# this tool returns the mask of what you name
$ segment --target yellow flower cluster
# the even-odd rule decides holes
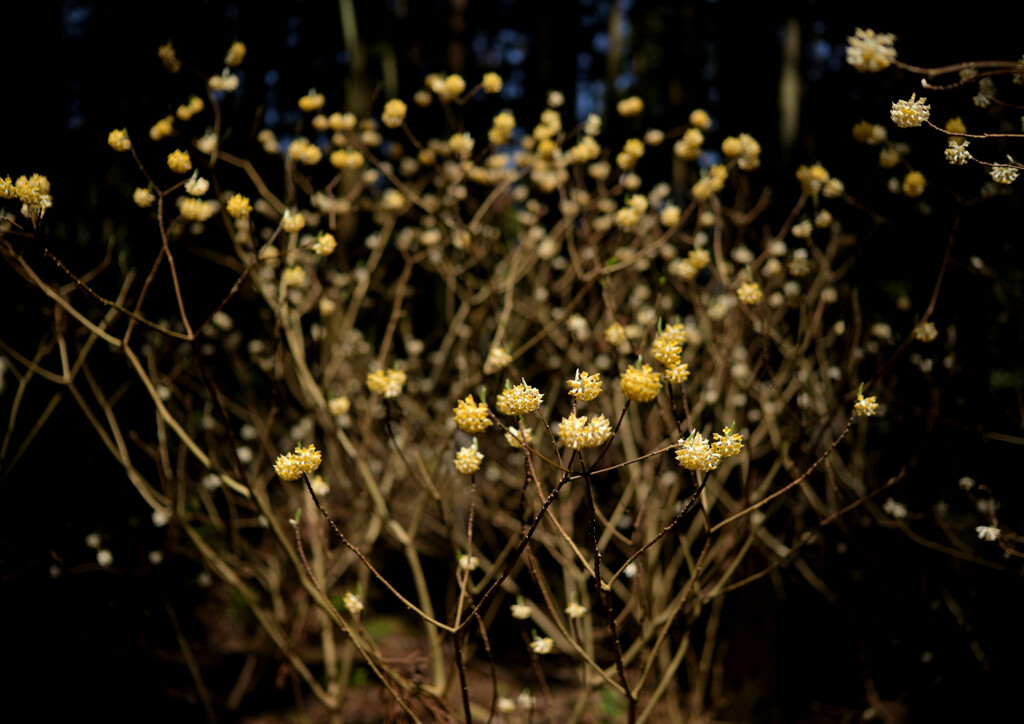
[[[898,126],[902,128],[918,127],[928,120],[930,113],[930,106],[926,102],[926,98],[917,99],[915,92],[908,101],[900,100],[892,104],[891,113],[891,119]]]
[[[289,145],[288,152],[289,158],[308,166],[316,165],[322,158],[323,154],[320,148],[314,143],[303,137],[298,137]]]
[[[713,451],[708,440],[698,432],[692,431],[689,438],[678,440],[678,449],[676,453],[676,459],[681,466],[690,470],[698,470],[706,472],[716,469],[721,461],[721,454]]]
[[[878,72],[887,68],[896,60],[897,52],[894,47],[895,35],[887,33],[876,33],[872,30],[857,28],[854,35],[847,38],[846,61],[860,72]]]
[[[385,126],[392,129],[400,127],[404,123],[407,113],[407,106],[404,101],[396,98],[388,101],[383,108],[381,119]]]
[[[582,372],[577,371],[575,379],[567,380],[567,384],[569,388],[569,394],[580,401],[590,401],[596,398],[602,392],[602,382],[600,373],[596,373],[592,375],[586,372]]]
[[[740,133],[738,137],[728,137],[724,139],[721,148],[724,155],[730,158],[737,158],[737,166],[742,170],[749,171],[757,169],[760,165],[761,146],[752,136],[746,133]]]
[[[481,84],[484,91],[489,94],[495,94],[500,93],[503,87],[503,79],[498,73],[492,72],[484,73]]]
[[[194,172],[192,177],[185,183],[184,189],[189,196],[201,197],[209,190],[210,184],[208,180],[202,177],[198,176],[198,172]]]
[[[454,463],[457,472],[464,475],[469,475],[478,471],[484,458],[483,454],[478,451],[477,441],[474,439],[473,445],[460,448],[456,453]]]
[[[568,447],[575,450],[603,445],[610,437],[612,432],[611,425],[605,416],[601,414],[592,417],[584,416],[578,417],[573,413],[567,417],[563,417],[558,426],[558,435],[562,443]]]
[[[938,335],[937,329],[934,323],[929,321],[921,323],[915,326],[912,333],[914,338],[919,341],[926,342],[934,341]]]
[[[619,101],[615,107],[619,115],[625,118],[638,116],[644,111],[644,101],[638,96],[630,96]]]
[[[492,424],[489,414],[489,406],[484,402],[475,402],[471,394],[463,400],[459,400],[456,408],[453,408],[454,418],[457,426],[464,432],[472,434],[483,432]]]
[[[485,362],[483,370],[485,374],[492,374],[512,363],[511,355],[502,347],[492,347],[489,351],[488,356]]]
[[[328,402],[328,408],[331,414],[337,416],[347,414],[351,407],[351,402],[347,396],[340,396],[329,399]]]
[[[240,41],[234,41],[226,54],[224,61],[226,66],[234,68],[240,66],[244,59],[247,51],[245,44]]]
[[[285,269],[282,273],[281,281],[285,287],[298,287],[303,285],[306,281],[307,275],[304,269],[300,266],[292,266]]]
[[[497,396],[496,404],[499,411],[506,415],[523,415],[531,413],[539,408],[543,400],[543,394],[536,388],[524,383],[506,390]]]
[[[336,239],[333,234],[321,231],[312,247],[314,252],[320,256],[328,256],[334,252],[337,246]]]
[[[701,175],[697,182],[695,182],[691,190],[694,198],[700,201],[706,200],[713,194],[723,189],[728,176],[728,170],[723,164],[716,164],[711,167],[709,172]]]
[[[111,148],[119,152],[125,152],[131,149],[131,143],[128,137],[126,130],[122,129],[115,129],[109,132],[107,143]]]
[[[663,334],[659,334],[652,343],[651,352],[655,359],[667,368],[674,367],[681,364],[681,346],[679,342],[670,335]]]
[[[202,111],[205,107],[204,101],[196,95],[192,95],[189,99],[188,103],[179,105],[176,111],[177,118],[183,121],[189,121],[193,117]]]
[[[858,416],[867,417],[873,416],[877,414],[878,404],[875,396],[865,398],[862,394],[858,394],[857,401],[855,405],[855,411]]]
[[[173,126],[174,116],[166,116],[155,123],[149,130],[149,136],[152,141],[158,141],[171,135],[174,129]]]
[[[687,363],[681,363],[665,370],[664,373],[665,380],[672,384],[682,384],[689,378],[690,372]]]
[[[645,403],[654,400],[661,388],[660,374],[652,370],[651,366],[644,364],[642,368],[630,367],[623,373],[620,382],[623,392],[628,399],[641,403]]]
[[[305,219],[303,214],[299,212],[293,214],[290,210],[286,210],[281,220],[281,226],[284,231],[292,233],[300,231],[305,227]]]
[[[188,152],[177,149],[167,156],[167,164],[172,172],[184,174],[192,170],[192,164],[190,156]]]
[[[322,453],[316,449],[313,443],[306,447],[296,446],[294,452],[283,455],[279,455],[274,464],[275,473],[284,481],[290,481],[298,479],[304,473],[313,473],[318,469],[322,461]]]
[[[229,215],[236,219],[248,218],[253,209],[249,198],[240,194],[236,194],[227,201],[226,209]]]
[[[521,449],[528,442],[532,435],[534,429],[524,426],[521,430],[510,426],[505,434],[505,439],[510,446],[515,449]]]
[[[343,149],[337,149],[330,154],[329,159],[330,164],[336,168],[341,169],[359,169],[365,164],[365,158],[361,152],[355,150]]]
[[[12,182],[10,177],[0,178],[0,198],[16,198],[24,204],[30,214],[35,213],[42,213],[52,206],[52,198],[50,194],[50,182],[46,176],[37,173],[29,177],[22,175]]]
[[[401,394],[402,390],[407,379],[406,373],[396,369],[390,369],[368,373],[366,380],[366,385],[369,390],[388,399],[396,397]]]
[[[743,440],[742,435],[732,432],[732,427],[727,427],[723,429],[721,434],[717,433],[713,433],[713,441],[711,445],[711,452],[720,455],[722,458],[734,456],[740,452],[743,446]]]
[[[673,145],[673,152],[676,157],[681,159],[690,161],[695,160],[699,157],[705,139],[703,134],[699,128],[692,127],[687,129],[682,137]]]
[[[914,198],[921,196],[924,192],[926,185],[926,180],[923,174],[918,171],[910,171],[905,176],[902,185],[903,192],[907,197]]]
[[[746,282],[741,285],[737,292],[737,296],[742,303],[752,306],[760,303],[763,298],[763,293],[758,283],[754,282]]]
[[[325,98],[322,93],[318,93],[314,90],[310,90],[307,94],[299,99],[298,106],[303,112],[313,112],[321,110],[325,104]]]
[[[152,190],[147,187],[137,187],[133,194],[133,201],[139,208],[149,208],[155,201],[155,196]]]
[[[191,221],[205,222],[213,216],[217,211],[219,207],[215,201],[191,197],[179,197],[177,203],[180,212],[183,217]]]
[[[616,165],[621,169],[625,171],[633,169],[638,161],[645,154],[645,145],[642,140],[635,138],[631,138],[624,143],[622,151],[616,157]]]

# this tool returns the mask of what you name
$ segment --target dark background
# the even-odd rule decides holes
[[[462,72],[470,83],[492,69],[506,77],[505,95],[522,125],[533,124],[548,89],[562,89],[578,120],[634,93],[645,99],[644,127],[677,128],[693,107],[705,107],[726,133],[750,132],[762,143],[764,180],[784,199],[794,194],[793,169],[820,160],[886,223],[859,216],[858,283],[867,321],[887,321],[900,331],[911,328],[914,314],[894,311],[898,293],[927,300],[954,220],[960,224],[935,318],[943,345],[956,329],[955,365],[947,371],[938,362],[931,376],[897,367],[889,419],[879,422],[878,478],[884,480],[910,459],[910,473],[892,494],[922,516],[911,524],[926,539],[943,539],[930,520],[932,505],[944,499],[954,513],[972,514],[955,482],[966,474],[994,488],[1006,527],[1022,530],[1020,453],[1022,314],[1020,203],[1014,195],[975,205],[982,172],[956,170],[942,162],[943,139],[926,131],[902,132],[888,124],[888,104],[919,89],[916,78],[894,71],[876,76],[858,74],[843,63],[845,39],[856,26],[897,33],[900,58],[921,65],[1019,57],[1022,45],[1010,3],[972,3],[953,14],[909,3],[551,2],[356,2],[358,45],[346,44],[338,3],[112,3],[67,0],[3,8],[4,90],[0,106],[0,174],[47,174],[55,197],[41,233],[23,252],[51,281],[66,281],[38,253],[44,243],[75,269],[89,268],[114,236],[119,254],[144,254],[128,197],[139,180],[132,165],[105,145],[110,128],[126,126],[136,139],[196,90],[195,76],[165,74],[155,48],[171,39],[185,64],[216,73],[232,40],[248,44],[240,91],[224,104],[235,119],[259,114],[284,137],[299,119],[294,102],[312,86],[326,94],[329,108],[378,113],[382,97],[411,97],[429,71]],[[199,564],[173,555],[173,544],[160,540],[132,488],[71,403],[65,401],[26,457],[0,481],[0,602],[4,659],[17,670],[3,687],[48,721],[55,712],[106,713],[109,721],[201,719],[163,604],[198,613],[181,625],[200,638],[207,591],[195,583]],[[1014,720],[1021,667],[1020,578],[921,547],[893,528],[859,525],[832,528],[807,560],[840,598],[830,603],[790,572],[784,597],[769,584],[754,586],[725,607],[737,700],[733,716],[758,721],[857,721],[873,690],[893,708],[892,721]],[[913,163],[933,182],[920,205],[886,194],[873,149],[852,142],[849,129],[861,118],[888,125],[891,137],[914,145]],[[35,311],[42,300],[7,269],[0,272],[2,338],[25,351],[45,332]],[[800,29],[800,132],[792,147],[778,141],[781,43],[789,21]],[[932,98],[935,120],[963,114],[970,130],[999,130],[996,114],[971,108],[968,90]],[[100,571],[83,538],[100,529],[116,555],[113,568]],[[290,691],[269,692],[246,703],[248,715],[290,705]],[[145,552],[164,545],[172,555],[160,570],[145,563]],[[635,130],[634,122],[609,117],[607,134],[614,139]],[[41,383],[25,409],[41,409],[53,391]],[[0,406],[5,423],[15,382],[9,375]],[[994,544],[977,552],[1003,565]],[[48,569],[57,562],[64,575],[52,580]],[[983,271],[970,265],[973,255],[986,261]]]

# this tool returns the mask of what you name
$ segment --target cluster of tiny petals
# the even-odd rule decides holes
[[[670,336],[661,333],[652,343],[651,352],[656,360],[666,367],[674,367],[681,364],[681,347],[680,343]]]
[[[858,416],[867,417],[874,416],[877,412],[878,404],[875,396],[865,398],[863,394],[859,394],[855,406],[855,411]]]
[[[168,155],[167,160],[168,167],[174,172],[184,174],[192,170],[192,163],[188,152],[177,149]]]
[[[374,372],[368,373],[366,380],[366,385],[369,390],[388,399],[394,398],[400,395],[405,384],[407,377],[405,372],[395,369],[379,370]]]
[[[478,451],[475,440],[473,445],[460,448],[456,453],[454,463],[457,472],[464,475],[469,475],[478,471],[484,458],[483,454]]]
[[[602,382],[600,373],[596,373],[592,375],[587,372],[581,372],[577,371],[576,379],[567,380],[570,395],[575,397],[580,401],[590,401],[596,398],[602,392]]]
[[[722,433],[714,433],[711,448],[712,453],[720,455],[722,458],[734,456],[740,452],[743,446],[743,440],[742,435],[732,432],[731,428],[724,428]]]
[[[496,402],[499,411],[506,415],[525,415],[538,409],[543,401],[543,394],[536,388],[524,383],[511,388],[498,395]]]
[[[326,232],[321,232],[317,237],[312,247],[314,252],[320,256],[328,256],[332,254],[337,247],[337,241],[333,234]]]
[[[558,427],[558,434],[562,443],[568,447],[575,450],[602,445],[610,438],[612,431],[610,423],[602,413],[592,417],[585,416],[577,417],[574,412],[567,417],[563,417]]]
[[[967,149],[969,142],[965,139],[950,139],[944,153],[946,161],[952,165],[965,165],[972,159],[972,155]]]
[[[688,439],[679,439],[676,455],[677,462],[683,467],[690,470],[707,472],[716,469],[720,463],[722,457],[720,453],[714,452],[709,441],[698,432],[693,431]]]
[[[284,231],[289,232],[297,232],[302,230],[305,226],[305,219],[302,213],[293,213],[289,210],[286,210],[281,220],[281,226]]]
[[[275,473],[284,481],[289,481],[298,479],[302,473],[313,473],[318,469],[322,461],[322,453],[316,449],[315,445],[311,444],[306,447],[296,446],[293,452],[278,456],[274,464]]]
[[[758,283],[754,282],[746,282],[741,285],[737,292],[737,296],[741,302],[747,305],[755,305],[761,302],[763,297],[763,293]]]
[[[626,397],[636,402],[645,403],[654,400],[661,388],[660,374],[652,370],[651,366],[644,364],[642,368],[630,367],[624,372],[620,380],[621,387]]]
[[[506,442],[514,449],[522,449],[529,441],[533,433],[533,429],[529,427],[523,427],[521,430],[514,427],[509,427],[505,435]]]
[[[846,58],[848,63],[861,72],[876,72],[886,69],[896,60],[897,52],[894,46],[895,35],[886,33],[877,33],[870,29],[865,30],[857,28],[854,35],[847,38],[848,44],[846,51]]]
[[[681,384],[687,381],[690,375],[690,371],[687,363],[682,363],[668,368],[662,373],[667,381],[672,384]]]
[[[933,341],[937,338],[938,334],[937,328],[933,322],[924,322],[915,326],[913,330],[913,336],[916,340],[924,342],[929,342]]]
[[[512,363],[511,355],[502,347],[492,347],[485,362],[484,369],[484,374],[492,374]]]
[[[470,394],[464,399],[458,401],[457,407],[453,408],[454,418],[457,426],[464,432],[472,434],[483,432],[492,424],[489,414],[489,406],[484,402],[476,403]]]
[[[248,218],[253,209],[249,198],[240,194],[236,194],[227,201],[226,209],[229,215],[236,219]]]
[[[130,151],[131,143],[125,130],[123,129],[113,129],[108,136],[108,143],[113,150],[120,152]]]
[[[399,128],[405,120],[407,112],[407,106],[404,101],[396,98],[388,101],[385,105],[382,114],[381,119],[385,126],[389,128]]]
[[[325,98],[322,93],[318,93],[313,89],[307,94],[299,99],[298,104],[301,111],[308,112],[314,112],[322,109],[325,103]]]
[[[908,100],[900,100],[892,104],[891,113],[891,119],[897,126],[904,128],[917,127],[929,119],[931,106],[926,103],[926,98],[916,98],[916,93]]]
[[[1019,173],[1019,169],[1011,166],[996,166],[989,169],[989,173],[994,182],[1005,184],[1010,184],[1017,179]]]

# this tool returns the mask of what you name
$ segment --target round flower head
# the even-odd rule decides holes
[[[300,266],[292,266],[284,269],[281,279],[285,287],[297,287],[301,286],[305,283],[307,276],[305,270]]]
[[[474,445],[460,448],[456,454],[454,464],[457,472],[464,475],[470,475],[478,471],[484,458],[483,454],[478,451],[476,439],[473,444]]]
[[[498,395],[496,402],[499,411],[506,415],[525,415],[538,409],[542,402],[543,396],[537,388],[530,386],[524,383],[508,389]]]
[[[655,399],[661,388],[660,374],[653,371],[650,365],[644,365],[640,368],[630,366],[622,375],[620,382],[623,392],[628,399],[642,403],[650,402]]]
[[[687,362],[666,369],[663,373],[665,380],[672,384],[682,384],[689,378],[690,374]]]
[[[900,100],[892,104],[891,113],[891,119],[898,126],[902,128],[918,127],[928,120],[930,113],[930,106],[926,102],[926,98],[917,99],[915,92],[908,101]]]
[[[334,252],[337,246],[335,236],[326,232],[321,232],[318,236],[312,247],[314,252],[320,256],[328,256]]]
[[[742,284],[737,292],[737,296],[742,303],[752,306],[758,304],[763,298],[763,293],[759,286],[756,282],[747,282]]]
[[[281,220],[281,226],[284,231],[289,232],[297,232],[302,230],[305,226],[305,219],[303,213],[297,213],[293,214],[290,210],[286,210]]]
[[[878,72],[887,68],[894,62],[898,54],[894,47],[895,35],[887,33],[877,33],[870,29],[865,30],[857,28],[854,35],[847,38],[848,43],[846,51],[846,62],[861,72]]]
[[[167,156],[167,164],[172,172],[184,174],[192,170],[192,163],[188,152],[177,149]]]
[[[618,322],[614,322],[605,329],[604,334],[605,340],[610,344],[617,346],[625,342],[627,338],[624,326]]]
[[[364,610],[364,605],[359,596],[352,592],[346,592],[342,602],[347,611],[353,614],[358,614]]]
[[[312,473],[316,471],[322,462],[322,453],[316,449],[314,444],[307,447],[296,446],[294,452],[279,456],[274,464],[275,473],[284,481],[296,480],[304,473]]]
[[[930,322],[925,322],[917,325],[913,330],[913,336],[916,340],[924,342],[930,342],[935,340],[938,335],[937,329],[934,323]]]
[[[247,51],[245,44],[241,41],[234,41],[226,54],[224,61],[225,65],[232,68],[240,66],[243,61]]]
[[[209,189],[210,184],[208,180],[199,176],[196,171],[191,178],[186,182],[184,187],[186,192],[191,196],[198,197],[204,196]]]
[[[902,183],[902,189],[904,194],[908,197],[915,198],[921,196],[925,190],[926,182],[924,175],[918,171],[912,171],[906,174]]]
[[[482,81],[482,86],[485,92],[489,94],[495,94],[500,93],[503,87],[503,78],[497,73],[493,72],[489,72],[484,74]]]
[[[536,637],[530,642],[530,647],[533,652],[538,655],[545,655],[551,653],[553,650],[553,639],[550,637]]]
[[[673,367],[681,364],[681,346],[671,335],[659,334],[652,343],[651,351],[656,360],[666,367]]]
[[[510,426],[504,436],[508,444],[515,449],[522,449],[529,441],[533,433],[533,429],[529,427],[523,427],[521,430]]]
[[[155,202],[155,196],[151,189],[147,187],[145,188],[140,187],[135,189],[133,196],[134,203],[141,208],[147,208]]]
[[[328,408],[331,414],[337,416],[347,414],[351,407],[351,402],[347,396],[338,396],[340,397],[331,398],[328,402]]]
[[[389,369],[368,373],[366,380],[367,387],[370,391],[380,395],[387,399],[395,398],[400,395],[405,384],[407,377],[405,372],[395,369]]]
[[[578,417],[571,413],[568,417],[564,417],[558,426],[557,432],[562,443],[574,450],[602,445],[611,437],[612,431],[611,425],[605,416],[601,414],[591,417],[586,416]]]
[[[719,466],[721,459],[721,454],[712,451],[710,443],[699,432],[691,431],[690,437],[686,439],[679,439],[676,459],[681,466],[689,470],[711,471]]]
[[[229,215],[236,219],[248,218],[253,209],[249,198],[240,194],[236,194],[229,199],[226,208]]]
[[[1019,174],[1019,169],[1009,166],[996,166],[989,169],[989,173],[992,179],[997,183],[1008,185],[1014,182]]]
[[[564,610],[567,616],[571,619],[578,619],[584,616],[587,612],[587,608],[576,601],[572,601]]]
[[[404,101],[396,98],[390,100],[385,104],[381,118],[385,126],[389,128],[398,128],[404,123],[407,112],[407,106]]]
[[[300,98],[298,102],[299,109],[305,112],[313,112],[321,110],[325,103],[325,98],[322,93],[318,93],[312,89],[308,94]]]
[[[453,408],[454,418],[457,426],[464,432],[474,434],[485,431],[492,423],[489,414],[489,406],[484,402],[475,402],[471,394],[464,399],[458,401],[456,408]]]
[[[532,614],[532,608],[527,604],[518,602],[511,605],[510,608],[511,615],[518,620],[525,620],[530,618]]]
[[[712,453],[719,455],[723,458],[733,456],[737,454],[741,451],[743,444],[743,439],[741,434],[733,433],[731,427],[723,428],[722,434],[714,433],[711,448]]]
[[[492,347],[489,352],[483,370],[485,374],[492,374],[512,363],[512,358],[503,347]]]
[[[867,417],[874,416],[877,412],[878,406],[877,401],[875,396],[865,398],[862,394],[858,394],[857,401],[855,405],[855,411],[858,416]]]
[[[566,381],[569,388],[569,394],[575,397],[580,401],[590,401],[596,398],[602,392],[602,384],[600,373],[595,373],[593,376],[586,372],[580,373],[578,369],[575,379]]]
[[[130,150],[131,144],[126,131],[123,129],[115,129],[110,132],[108,136],[108,145],[116,151],[123,152]]]

